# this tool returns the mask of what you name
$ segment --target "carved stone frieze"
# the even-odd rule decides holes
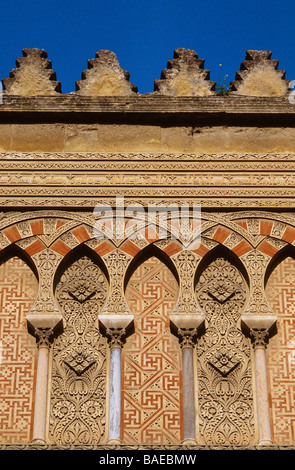
[[[19,167],[15,172],[7,170],[0,172],[0,182],[3,194],[5,190],[8,194],[11,187],[25,186],[36,187],[35,191],[38,193],[38,189],[41,185],[47,187],[69,185],[74,188],[76,186],[82,187],[105,186],[115,187],[121,185],[128,187],[135,185],[154,187],[172,185],[182,187],[199,186],[203,188],[210,187],[226,186],[229,192],[229,187],[280,187],[284,186],[292,188],[295,183],[295,175],[291,172],[285,172],[267,173],[265,170],[262,175],[253,168],[250,174],[233,171],[233,166],[227,169],[221,168],[221,173],[205,172],[205,167],[201,171],[190,166],[186,168],[187,172],[181,172],[171,171],[169,164],[159,172],[154,172],[138,166],[137,171],[131,168],[127,168],[123,173],[120,167],[114,168],[112,172],[106,172],[104,166],[99,173],[92,170],[94,169],[89,167],[88,171],[84,168],[74,173],[71,170],[65,171],[61,168],[56,168],[48,173],[49,166],[42,171],[20,171]],[[216,167],[211,169],[216,171]]]
[[[236,161],[261,161],[282,162],[295,160],[295,153],[285,152],[261,152],[257,153],[249,152],[243,152],[211,153],[213,152],[201,153],[157,152],[19,152],[16,151],[12,152],[0,152],[0,162],[7,161],[13,165],[13,160],[33,161],[35,160],[42,163],[42,161],[55,162],[58,164],[63,165],[65,161],[83,161],[83,166],[85,160],[90,160],[103,161],[107,164],[106,160],[116,160],[118,169],[123,161],[153,161],[170,162],[174,160],[182,162],[187,161],[193,162],[196,161],[230,161],[232,165]]]
[[[99,202],[94,200],[102,198],[107,202],[110,187],[114,196],[124,194],[126,198],[137,198],[137,202],[145,204],[151,201],[151,197],[158,201],[163,197],[172,198],[194,199],[203,206],[222,207],[294,207],[292,201],[294,182],[293,164],[295,157],[291,153],[277,154],[255,154],[251,153],[227,154],[115,153],[78,153],[21,152],[11,153],[3,151],[0,155],[0,180],[1,184],[0,199],[2,204],[8,206],[57,206],[94,206]],[[149,167],[153,160],[153,172]]]

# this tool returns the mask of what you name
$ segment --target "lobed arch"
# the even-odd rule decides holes
[[[81,257],[86,256],[92,260],[102,271],[105,276],[109,286],[110,280],[109,272],[106,265],[102,258],[96,251],[92,249],[83,242],[76,247],[69,251],[60,261],[55,271],[53,281],[53,291],[55,291],[57,285],[61,277],[66,269],[74,262],[81,258]]]
[[[137,253],[130,261],[125,273],[123,284],[124,292],[125,292],[129,281],[133,274],[137,268],[151,257],[155,257],[159,259],[173,274],[178,285],[180,283],[179,279],[179,275],[176,266],[172,260],[165,251],[156,246],[154,243],[151,243]]]
[[[99,240],[93,238],[93,226],[91,226],[91,217],[79,213],[76,220],[73,213],[47,211],[43,213],[36,212],[28,213],[26,220],[24,214],[13,214],[1,221],[1,236],[3,256],[10,252],[12,245],[26,259],[37,274],[34,258],[47,248],[57,253],[62,257],[61,262],[74,250],[81,250],[81,246],[86,246],[102,259],[109,253],[118,248],[131,257],[126,274],[127,280],[131,270],[141,258],[141,252],[146,253],[150,250],[155,250],[160,255],[163,262],[168,264],[178,279],[177,267],[174,261],[175,255],[183,250],[182,241],[174,237],[166,238],[166,243],[156,235],[148,239],[147,232],[149,228],[148,223],[140,230],[141,240],[127,239],[115,243],[109,239]],[[221,223],[220,216],[214,217],[209,214],[205,214],[206,220],[202,231],[201,242],[198,248],[190,250],[202,259],[220,245],[232,252],[234,258],[243,260],[244,255],[255,249],[274,260],[281,256],[280,252],[295,241],[295,229],[288,218],[269,213],[258,213],[251,216],[247,213],[243,213],[239,216],[230,213],[230,220],[225,220]],[[51,235],[46,234],[48,219],[54,229]],[[253,236],[253,223],[257,232]],[[267,272],[272,268],[268,267]]]
[[[264,282],[264,286],[266,289],[267,283],[271,275],[276,268],[280,264],[286,259],[289,257],[295,259],[295,248],[292,244],[288,244],[276,252],[275,254],[270,260],[266,268],[265,273]]]
[[[245,266],[241,259],[234,252],[220,243],[216,247],[206,253],[201,259],[197,266],[194,278],[194,288],[196,288],[199,279],[205,269],[215,260],[219,257],[223,257],[234,265],[242,275],[247,285],[248,289],[250,285],[250,280],[249,275]]]
[[[37,268],[35,263],[32,257],[24,250],[20,247],[14,243],[12,243],[2,250],[1,249],[0,256],[0,266],[11,258],[16,257],[22,260],[31,270],[34,274],[36,278],[36,279],[39,283],[39,276]]]

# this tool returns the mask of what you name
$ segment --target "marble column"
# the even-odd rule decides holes
[[[100,331],[107,339],[109,344],[110,350],[109,389],[109,412],[108,443],[111,444],[117,444],[121,443],[121,369],[122,368],[121,361],[122,348],[128,335],[132,334],[133,330],[134,330],[133,315],[125,314],[119,314],[115,315],[111,314],[105,314],[98,317]]]
[[[197,329],[178,329],[178,335],[182,353],[182,369],[183,391],[183,444],[196,444],[195,437],[196,433],[195,424],[195,397],[194,374],[193,353]]]
[[[46,444],[46,439],[47,421],[46,423],[47,411],[48,381],[49,361],[49,353],[52,342],[54,338],[63,331],[63,319],[61,314],[48,314],[44,313],[40,314],[30,313],[27,316],[27,320],[28,332],[34,336],[36,340],[38,350],[36,379],[34,412],[33,433],[32,442],[42,444]]]
[[[32,443],[45,444],[46,442],[46,425],[47,405],[48,383],[49,357],[49,351],[53,336],[53,328],[47,329],[36,329],[35,334],[37,342],[38,351],[37,368],[36,381],[34,414],[33,433]]]
[[[196,444],[196,411],[195,388],[194,363],[194,346],[198,336],[203,328],[205,318],[203,314],[174,314],[170,315],[170,324],[172,333],[178,337],[182,352],[182,376],[183,384],[182,388],[183,400],[183,444]]]
[[[110,347],[110,379],[109,402],[109,420],[108,443],[121,443],[121,352],[126,334],[125,329],[121,328],[115,329],[107,329],[106,334]]]
[[[269,339],[276,332],[275,327],[277,319],[275,315],[266,316],[268,315],[256,315],[250,316],[243,316],[241,320],[242,328],[247,331],[252,341],[254,349],[254,361],[255,369],[256,391],[257,416],[258,426],[258,445],[272,445],[272,439],[270,415],[270,409],[268,383],[266,356],[266,349]]]
[[[264,329],[258,330],[251,329],[250,334],[253,341],[255,362],[256,390],[257,409],[259,445],[268,445],[272,444],[270,417],[269,407],[268,386],[267,376],[266,357],[266,347],[269,334],[268,330]]]

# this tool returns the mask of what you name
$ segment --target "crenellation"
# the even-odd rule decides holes
[[[289,87],[289,81],[285,80],[286,71],[282,70],[278,70],[279,61],[277,60],[271,59],[272,53],[271,51],[267,51],[247,50],[245,60],[241,63],[240,70],[236,72],[235,81],[231,81],[231,92],[246,96],[263,96],[268,97],[284,96],[287,94]]]
[[[216,82],[210,81],[210,71],[205,69],[204,68],[204,59],[199,59],[196,52],[188,49],[179,48],[174,50],[174,58],[167,63],[167,69],[162,70],[160,80],[155,80],[154,85],[154,92],[156,92],[164,95],[181,96],[209,96],[214,94]]]
[[[154,79],[154,88],[151,92],[140,94],[136,85],[130,82],[130,73],[122,68],[116,54],[109,50],[100,50],[95,53],[95,57],[87,60],[88,68],[81,72],[81,79],[75,82],[75,91],[68,93],[62,93],[60,82],[56,80],[56,73],[52,68],[52,63],[44,49],[30,48],[23,48],[23,57],[16,58],[16,68],[10,71],[10,77],[2,79],[4,97],[33,97],[44,96],[48,97],[88,98],[117,97],[150,98],[150,106],[152,100],[164,97],[175,98],[205,98],[209,101],[211,97],[220,97],[216,81],[210,79],[210,70],[204,68],[205,60],[200,58],[194,50],[183,48],[174,49],[173,58],[168,60],[166,68],[161,71],[159,79]],[[273,98],[289,96],[291,90],[290,86],[291,81],[285,79],[286,71],[278,69],[279,61],[271,58],[273,53],[268,50],[247,50],[245,58],[241,63],[234,80],[230,82],[230,86],[226,93],[221,98],[232,96],[264,98],[268,97]],[[13,100],[6,102],[13,104]]]
[[[60,82],[56,81],[56,72],[52,70],[52,65],[51,61],[47,59],[47,52],[42,49],[30,48],[26,48],[22,50],[24,56],[16,59],[16,68],[10,72],[10,78],[2,78],[3,90],[5,94],[19,96],[55,96],[61,93],[61,86]]]
[[[88,60],[88,69],[82,72],[82,79],[76,82],[76,93],[85,96],[128,96],[138,92],[137,87],[129,82],[130,73],[122,69],[115,53],[107,50],[101,50],[95,53],[95,58]]]

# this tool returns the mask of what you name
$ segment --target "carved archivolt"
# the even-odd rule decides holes
[[[240,328],[240,313],[246,301],[247,287],[244,279],[236,267],[223,257],[219,257],[212,262],[202,273],[197,283],[196,290],[196,295],[201,308],[205,314],[207,324],[206,333],[199,339],[197,347],[197,392],[199,408],[199,414],[198,418],[200,443],[210,445],[215,444],[248,445],[252,443],[255,432],[254,421],[251,358],[251,350],[249,342],[244,336]]]
[[[101,336],[97,324],[97,317],[107,297],[107,281],[101,269],[87,256],[83,256],[72,264],[65,270],[56,287],[56,298],[62,309],[65,324],[64,331],[57,339],[54,345],[53,350],[50,408],[50,423],[49,434],[50,442],[58,444],[71,444],[75,443],[86,444],[100,443],[104,441],[105,433],[106,405],[106,340]]]

